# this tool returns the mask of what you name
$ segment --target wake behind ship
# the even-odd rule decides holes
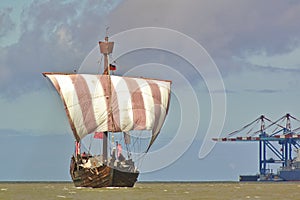
[[[62,100],[75,140],[75,152],[71,159],[70,170],[70,175],[76,187],[132,187],[136,182],[139,175],[139,170],[136,164],[148,151],[160,132],[168,112],[170,97],[170,91],[171,81],[153,79],[129,77],[118,76],[112,75],[112,71],[116,70],[116,66],[109,63],[109,55],[112,53],[114,42],[109,42],[107,36],[104,42],[99,42],[100,51],[103,55],[104,61],[104,69],[103,74],[87,74],[46,72],[42,74],[48,78],[60,96]],[[98,143],[95,148],[99,152],[92,151],[92,143]],[[84,140],[90,143],[86,146],[82,144]],[[145,138],[149,138],[147,143]],[[137,151],[142,149],[142,153]],[[81,150],[84,147],[86,151]]]

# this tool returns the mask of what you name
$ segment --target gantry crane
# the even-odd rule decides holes
[[[257,142],[259,143],[259,180],[272,180],[274,177],[272,172],[267,167],[268,163],[280,164],[281,165],[280,169],[283,171],[282,174],[278,173],[279,179],[284,180],[291,180],[283,174],[284,170],[289,173],[292,172],[289,176],[296,180],[300,179],[300,150],[298,153],[299,159],[293,158],[293,150],[299,151],[300,147],[300,120],[294,117],[289,114],[286,114],[277,120],[273,121],[263,115],[262,115],[250,123],[240,129],[233,132],[228,135],[228,137],[217,138],[213,138],[214,141],[221,142],[236,142],[240,141]],[[293,129],[291,123],[292,120],[299,124],[296,128]],[[270,151],[275,158],[270,158],[266,157],[270,154]],[[258,130],[254,129],[259,125]],[[297,162],[297,165],[294,164]]]

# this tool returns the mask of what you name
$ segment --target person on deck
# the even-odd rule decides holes
[[[125,158],[122,154],[122,147],[120,143],[116,142],[117,148],[117,157],[120,162],[124,161],[125,159]]]
[[[116,160],[116,150],[114,146],[113,148],[111,156],[111,159],[109,164],[110,166],[114,166],[114,164]]]

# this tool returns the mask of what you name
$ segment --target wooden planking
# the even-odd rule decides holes
[[[71,163],[70,173],[73,181],[76,187],[90,187],[94,188],[109,187],[133,187],[135,183],[137,180],[139,173],[135,173],[123,171],[118,170],[105,165],[103,166],[98,167],[94,169],[82,168],[79,170],[76,169],[76,165],[75,160],[76,159],[72,158]]]

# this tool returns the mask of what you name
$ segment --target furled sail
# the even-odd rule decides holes
[[[127,132],[131,130],[152,130],[152,137],[148,149],[152,144],[158,135],[163,124],[168,111],[170,94],[170,88],[171,82],[169,81],[140,78],[125,77],[104,75],[83,74],[44,73],[44,76],[48,77],[61,97],[74,135],[78,142],[89,133],[106,131],[111,132]]]

